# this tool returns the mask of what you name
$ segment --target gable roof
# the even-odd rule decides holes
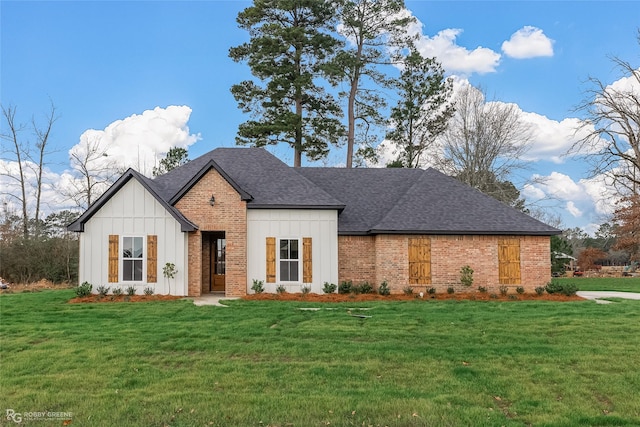
[[[197,226],[189,221],[181,212],[169,204],[159,194],[158,189],[153,181],[147,178],[136,171],[130,168],[104,193],[77,219],[66,228],[70,231],[83,232],[85,223],[115,194],[128,182],[133,179],[139,182],[181,225],[181,231],[185,232],[197,230]]]
[[[249,209],[338,209],[338,233],[344,235],[359,235],[392,233],[397,234],[551,235],[560,234],[560,230],[545,224],[433,169],[361,168],[291,168],[262,148],[218,148],[154,179],[149,179],[130,168],[81,216],[67,228],[72,231],[83,231],[85,223],[130,179],[137,179],[181,225],[182,231],[193,231],[198,228],[173,206],[208,172],[214,168],[236,190]]]
[[[263,208],[340,209],[344,208],[344,204],[299,173],[299,169],[290,167],[262,148],[217,148],[159,177],[154,180],[160,189],[162,196],[172,204],[177,202],[199,178],[212,168],[216,169],[236,190],[247,203],[248,209]]]
[[[340,215],[338,228],[339,234],[453,234],[496,235],[500,234],[521,235],[548,235],[559,234],[560,230],[543,223],[464,184],[433,169],[349,169],[327,168],[304,168],[299,172],[345,203],[346,207]]]

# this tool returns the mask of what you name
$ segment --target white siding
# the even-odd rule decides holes
[[[145,287],[151,286],[156,294],[187,295],[187,233],[180,232],[180,225],[162,205],[135,179],[130,179],[85,225],[84,232],[80,234],[80,283],[86,281],[92,284],[94,291],[97,286],[119,287],[123,289],[129,286],[136,286],[138,294],[142,294]],[[111,234],[122,236],[138,236],[157,235],[157,283],[132,283],[128,282],[108,283],[108,239]],[[177,271],[176,278],[171,280],[169,293],[169,284],[163,275],[162,269],[167,262],[175,263]],[[145,241],[145,269],[146,273],[146,240]],[[122,265],[119,265],[120,276],[122,273]],[[145,273],[142,280],[146,280]]]
[[[311,292],[322,294],[324,282],[337,284],[338,276],[337,211],[333,210],[258,209],[249,209],[247,215],[247,292],[252,294],[251,287],[253,279],[265,281],[265,292],[275,292],[276,287],[281,283],[266,283],[266,237],[273,237],[280,239],[300,239],[300,265],[302,265],[302,239],[306,237],[312,237],[312,247],[313,283],[311,283]],[[300,292],[303,283],[295,284],[283,283],[289,292]]]

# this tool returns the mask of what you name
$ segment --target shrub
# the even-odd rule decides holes
[[[75,288],[75,292],[78,297],[85,297],[91,295],[92,288],[91,284],[85,281],[82,284]]]
[[[338,288],[338,293],[341,294],[348,294],[352,292],[352,282],[350,281],[344,281],[342,282],[341,282]]]
[[[412,295],[414,291],[414,290],[411,286],[407,286],[403,288],[403,293],[406,295]]]
[[[264,282],[261,280],[259,280],[253,279],[251,289],[252,290],[257,294],[263,293],[264,291]]]
[[[501,285],[499,288],[500,295],[504,296],[507,295],[508,291],[508,287],[504,285]]]
[[[497,299],[498,297],[498,295],[494,293],[492,293],[488,296],[493,299]]]
[[[534,289],[536,294],[539,296],[543,295],[544,291],[545,293],[545,288],[543,286],[539,286]]]
[[[106,296],[109,292],[110,288],[102,285],[96,288],[96,290],[101,297],[102,297]]]
[[[133,286],[129,286],[125,289],[126,295],[130,296],[134,296],[136,293],[136,288]]]
[[[508,298],[511,300],[518,300],[518,297],[517,296],[512,294],[511,296],[510,294]]]
[[[115,288],[112,290],[112,294],[115,296],[121,296],[123,294],[123,290],[120,288]]]
[[[447,293],[450,294],[456,293],[455,292],[455,290],[453,286],[449,286],[447,289]]]
[[[336,285],[332,283],[324,282],[323,288],[323,292],[326,294],[335,293],[337,287]]]
[[[145,287],[143,291],[144,295],[153,295],[154,293],[154,289],[151,287]]]
[[[387,281],[385,279],[380,285],[378,289],[378,293],[381,295],[386,296],[390,295],[390,289],[389,289]]]
[[[525,292],[525,291],[524,287],[520,286],[519,285],[516,289],[516,292],[519,294],[524,294]]]
[[[436,293],[436,289],[434,287],[431,287],[427,288],[427,293],[430,295],[434,295]]]
[[[573,283],[561,283],[556,281],[552,281],[545,286],[545,290],[550,294],[557,293],[569,296],[575,295],[579,288]]]
[[[352,286],[352,292],[355,294],[370,294],[374,292],[373,286],[368,282],[364,282],[358,285]]]
[[[470,286],[472,285],[474,280],[473,277],[474,270],[468,265],[464,265],[460,270],[460,282],[465,286]]]
[[[276,287],[276,291],[278,294],[282,294],[287,292],[285,286],[281,284]]]
[[[487,288],[483,286],[479,286],[478,289],[479,292],[481,293],[485,293],[487,292]]]
[[[562,294],[567,296],[571,296],[576,294],[578,290],[578,288],[575,284],[571,283],[567,283],[566,285],[565,283],[561,292]]]
[[[303,285],[301,288],[301,290],[302,294],[306,295],[310,293],[311,289],[311,286],[309,285]]]

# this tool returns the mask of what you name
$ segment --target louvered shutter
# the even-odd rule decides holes
[[[312,269],[313,271],[312,264],[312,238],[306,236],[303,240],[303,283],[312,283]]]
[[[266,283],[276,283],[276,241],[275,237],[266,237]]]
[[[118,268],[119,262],[119,235],[109,235],[108,248],[108,283],[117,283],[118,281],[119,272]]]
[[[157,283],[157,235],[147,235],[147,283]]]

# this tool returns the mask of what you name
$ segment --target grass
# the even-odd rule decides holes
[[[554,281],[575,283],[578,287],[580,291],[610,291],[633,292],[640,292],[640,277],[605,278],[586,278],[581,277],[577,278],[553,278]]]
[[[19,412],[44,411],[73,412],[73,425],[218,426],[407,426],[640,425],[640,336],[637,332],[640,303],[629,300],[603,306],[594,303],[435,301],[377,302],[357,304],[368,311],[354,310],[353,304],[316,304],[318,311],[298,310],[308,303],[231,300],[229,308],[195,306],[188,301],[67,305],[72,290],[0,295],[0,389],[5,407]],[[369,318],[349,317],[349,313],[365,313]]]

